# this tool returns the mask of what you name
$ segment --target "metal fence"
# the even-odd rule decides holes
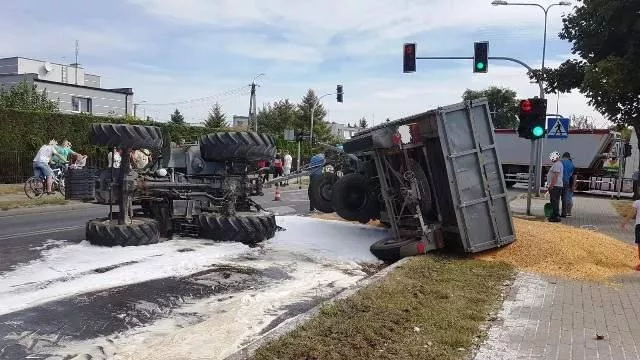
[[[0,183],[7,184],[16,184],[25,182],[30,177],[33,175],[33,159],[35,156],[35,152],[17,151],[9,151],[0,152]],[[100,151],[95,155],[89,155],[86,166],[89,167],[102,168],[106,167],[108,163],[106,151]]]

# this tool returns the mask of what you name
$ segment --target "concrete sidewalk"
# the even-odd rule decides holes
[[[612,287],[599,284],[547,277],[534,274],[521,272],[517,276],[496,319],[489,330],[488,337],[474,357],[478,360],[495,359],[640,359],[640,273],[619,278],[620,287]],[[621,219],[613,207],[609,198],[575,197],[572,218],[563,219],[563,223],[571,226],[588,228],[605,233],[626,242],[633,242],[633,232],[620,230],[618,226]],[[517,198],[510,203],[514,214],[524,214],[526,209],[526,198]],[[548,201],[535,198],[532,202],[532,215],[543,216],[543,206]]]

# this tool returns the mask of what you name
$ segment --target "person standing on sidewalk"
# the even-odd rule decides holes
[[[560,204],[563,188],[563,165],[561,161],[559,152],[555,151],[549,155],[552,165],[547,175],[547,183],[548,193],[550,196],[550,201],[552,209],[552,213],[548,220],[551,222],[560,222]]]
[[[640,213],[637,211],[640,206],[640,200],[635,200],[632,204],[632,211],[628,212],[621,222],[620,227],[624,230],[626,227],[626,225],[631,218],[635,218],[635,224],[634,228],[635,232],[635,242],[638,247],[638,253],[639,263],[635,269],[640,272]]]
[[[292,166],[292,157],[287,150],[286,152],[285,150],[284,155],[283,161],[284,165],[284,176],[286,176],[290,175],[291,170]],[[288,185],[288,180],[286,180],[285,185]]]
[[[573,195],[575,188],[575,173],[574,175],[575,167],[572,161],[571,156],[569,152],[564,152],[562,156],[563,174],[563,187],[561,203],[562,203],[561,217],[563,218],[572,216]]]

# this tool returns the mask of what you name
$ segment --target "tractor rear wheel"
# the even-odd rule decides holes
[[[276,227],[275,215],[270,212],[239,212],[232,216],[223,216],[219,214],[200,214],[198,218],[200,226],[201,237],[216,241],[234,242],[238,242],[249,245],[254,245],[263,241],[275,237]]]
[[[138,149],[142,148],[151,149],[158,149],[162,148],[163,140],[163,136],[161,128],[153,126],[101,123],[91,124],[91,142],[95,145],[105,145],[111,148],[115,147],[122,148],[133,148]]]
[[[145,218],[134,218],[130,224],[118,225],[116,218],[112,220],[108,218],[101,218],[88,221],[86,225],[86,240],[90,243],[94,245],[111,247],[118,246],[138,246],[158,243],[160,240],[159,226],[156,220]]]
[[[270,135],[253,132],[218,132],[213,134],[203,135],[200,139],[200,147],[201,157],[206,161],[225,161],[237,159],[252,161],[270,159],[275,155],[276,150],[275,139]]]

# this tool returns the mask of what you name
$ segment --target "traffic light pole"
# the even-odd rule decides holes
[[[541,169],[542,171],[541,162],[542,142],[543,138],[531,141],[531,150],[529,168],[529,174],[527,200],[527,207],[526,211],[527,215],[531,215],[531,201],[534,184],[538,185],[541,180]],[[509,57],[493,57],[489,56],[488,60],[500,60],[514,62],[524,67],[529,71],[533,70],[529,65],[517,59]],[[469,57],[416,57],[416,59],[427,60],[474,60],[473,56]],[[542,83],[539,81],[537,82],[540,92],[540,98],[544,100],[544,88]],[[536,190],[539,192],[539,185]]]

